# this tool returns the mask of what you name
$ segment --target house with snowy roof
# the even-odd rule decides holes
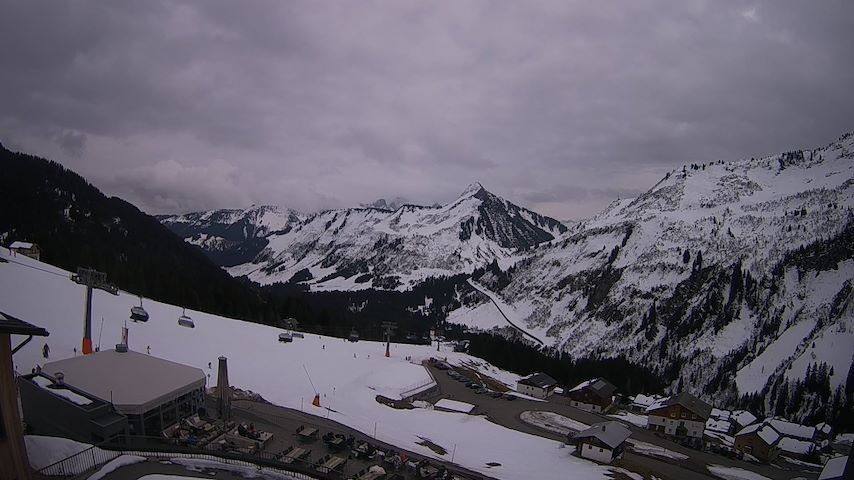
[[[778,443],[782,436],[774,427],[766,423],[757,423],[744,428],[735,434],[735,449],[747,455],[750,455],[761,461],[769,461],[774,459],[779,453]]]
[[[628,408],[631,412],[643,414],[652,405],[665,399],[666,398],[655,394],[651,395],[640,394],[628,398],[629,402]]]
[[[576,445],[578,454],[582,457],[603,463],[609,463],[622,454],[625,443],[631,434],[630,430],[618,422],[610,421],[595,424],[571,437],[569,442]]]
[[[754,423],[757,421],[757,417],[748,411],[744,410],[736,410],[732,412],[731,417],[735,422],[737,426],[737,429],[741,429]]]
[[[762,461],[771,461],[778,455],[800,460],[806,460],[813,456],[816,447],[812,440],[796,437],[792,435],[807,435],[812,427],[807,427],[778,419],[768,419],[763,422],[751,425],[739,431],[735,437],[735,445],[736,449],[753,456]],[[780,425],[787,430],[781,431]]]
[[[716,408],[712,408],[710,416],[706,422],[705,429],[708,432],[712,432],[726,434],[733,434],[737,429],[737,425],[731,412],[727,410],[721,410]]]
[[[833,430],[832,426],[825,422],[822,422],[816,425],[816,440],[827,440],[831,438],[833,434]]]
[[[798,424],[778,417],[774,417],[765,421],[770,424],[779,432],[783,435],[800,440],[814,441],[816,434],[816,429],[815,427]]]
[[[601,413],[607,411],[614,403],[614,396],[616,392],[616,387],[605,379],[601,378],[595,378],[581,383],[577,385],[564,394],[569,398],[569,404],[574,407],[590,412]]]
[[[815,451],[815,444],[809,441],[801,440],[785,436],[783,436],[778,443],[779,453],[782,456],[799,460],[807,460],[811,458]]]
[[[648,415],[648,429],[666,435],[687,440],[695,439],[702,441],[706,422],[710,416],[712,407],[708,404],[687,392],[682,392],[650,405],[646,411]]]
[[[848,456],[838,456],[828,460],[824,466],[817,480],[839,480],[848,479],[854,476],[854,462],[850,462]]]
[[[8,247],[13,253],[23,255],[32,258],[36,260],[40,260],[40,250],[38,245],[34,243],[28,242],[19,241],[15,241]]]
[[[532,396],[536,398],[545,399],[553,394],[554,390],[557,385],[557,381],[545,373],[539,372],[521,379],[517,383],[517,392]]]

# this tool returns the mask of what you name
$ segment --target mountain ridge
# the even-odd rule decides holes
[[[316,289],[405,288],[429,277],[464,273],[497,260],[508,263],[517,252],[554,239],[568,230],[562,223],[514,204],[489,192],[477,181],[468,186],[455,200],[441,206],[401,205],[393,211],[371,206],[326,210],[306,215],[290,212],[291,222],[282,222],[283,229],[246,228],[251,210],[224,210],[239,220],[227,225],[215,218],[227,216],[214,211],[159,217],[162,222],[180,236],[206,250],[209,256],[235,275],[245,275],[259,283],[292,282],[308,283]],[[217,232],[239,233],[235,236],[223,237]]]

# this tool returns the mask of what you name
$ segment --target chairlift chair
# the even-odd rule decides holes
[[[135,322],[147,322],[149,319],[149,315],[146,310],[142,306],[142,300],[140,296],[140,306],[132,306],[129,319]]]
[[[182,309],[182,314],[178,319],[178,325],[184,327],[190,328],[194,328],[195,326],[193,320],[187,315],[186,314],[185,309]]]

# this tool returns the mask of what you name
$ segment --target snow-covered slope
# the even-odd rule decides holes
[[[854,136],[848,134],[825,148],[734,162],[684,166],[667,174],[659,183],[638,198],[616,201],[600,214],[577,225],[562,238],[540,247],[511,271],[509,285],[497,292],[524,329],[545,332],[544,341],[576,356],[624,356],[680,378],[676,381],[699,393],[733,400],[736,396],[759,391],[784,374],[791,379],[802,378],[808,365],[823,362],[833,366],[832,387],[844,382],[854,354],[854,308],[851,301],[854,278]],[[467,322],[463,312],[451,315],[460,323],[483,323],[482,318]],[[466,312],[480,313],[469,305]]]
[[[429,277],[470,272],[475,268],[496,261],[507,266],[529,248],[553,239],[568,229],[560,222],[517,206],[487,191],[479,183],[469,186],[459,198],[445,205],[431,207],[404,205],[393,211],[380,208],[356,208],[325,211],[302,218],[290,211],[287,222],[281,228],[257,229],[242,237],[253,246],[243,250],[256,253],[251,260],[239,263],[222,263],[235,276],[246,275],[262,284],[278,282],[303,282],[315,290],[376,288],[383,289],[407,288]],[[160,218],[162,222],[184,238],[210,251],[224,244],[220,230],[230,230],[229,222],[236,226],[252,223],[242,211],[219,211]],[[245,245],[227,243],[229,247]]]
[[[197,367],[208,373],[211,386],[216,380],[217,357],[227,356],[231,384],[260,394],[272,403],[327,417],[357,429],[389,443],[436,458],[448,459],[449,454],[439,455],[420,443],[424,437],[454,453],[456,463],[491,477],[511,479],[528,478],[534,468],[538,479],[564,479],[568,470],[578,479],[606,479],[609,470],[571,455],[574,449],[557,442],[500,427],[482,417],[424,409],[399,410],[378,403],[374,398],[379,394],[392,398],[433,381],[419,361],[438,354],[455,363],[483,364],[482,360],[445,349],[439,353],[431,346],[392,344],[392,358],[383,357],[385,344],[377,342],[346,342],[341,339],[311,335],[284,345],[277,341],[278,329],[188,310],[196,325],[193,330],[176,325],[181,308],[148,300],[143,303],[152,318],[146,323],[128,323],[130,349],[143,352],[150,346],[152,355]],[[6,249],[0,248],[0,257],[10,260],[0,264],[0,310],[48,329],[50,336],[32,341],[14,355],[14,366],[20,372],[28,372],[36,365],[71,356],[80,344],[84,287],[69,280],[70,273],[22,256],[11,256]],[[117,297],[98,290],[94,296],[92,317],[104,319],[102,332],[99,320],[93,327],[96,339],[105,350],[117,343],[130,308],[138,302],[138,297],[122,293]],[[310,405],[315,392],[302,367],[306,367],[321,398],[321,408]],[[50,345],[50,360],[41,356],[43,343]],[[12,343],[17,345],[25,338],[13,335]],[[489,467],[490,461],[501,465]]]

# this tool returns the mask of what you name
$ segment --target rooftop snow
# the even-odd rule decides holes
[[[736,437],[752,433],[756,433],[766,444],[770,446],[775,444],[781,437],[780,433],[767,423],[761,423],[759,424],[755,424],[748,426],[736,433]]]
[[[798,424],[777,418],[773,418],[766,421],[775,428],[780,433],[787,436],[802,439],[812,439],[815,435],[815,427],[812,427]]]
[[[838,456],[828,460],[821,472],[817,480],[842,480],[848,460],[849,456]]]
[[[465,413],[470,413],[475,407],[475,405],[459,401],[457,401],[445,398],[446,399],[442,399],[435,403],[435,407],[458,412]]]
[[[796,439],[789,437],[782,437],[778,443],[778,447],[785,452],[800,454],[807,454],[812,451],[814,445],[810,442]]]
[[[616,448],[631,436],[631,431],[620,423],[613,421],[594,424],[587,429],[580,432],[574,436],[575,439],[588,438],[596,438],[612,448]]]
[[[757,417],[751,413],[745,410],[737,410],[732,413],[732,417],[737,423],[741,427],[749,425],[757,421]]]
[[[66,388],[63,388],[54,384],[54,382],[43,376],[36,376],[31,378],[31,381],[42,388],[56,395],[64,398],[78,405],[84,406],[92,404],[94,401],[84,396],[78,394]]]

